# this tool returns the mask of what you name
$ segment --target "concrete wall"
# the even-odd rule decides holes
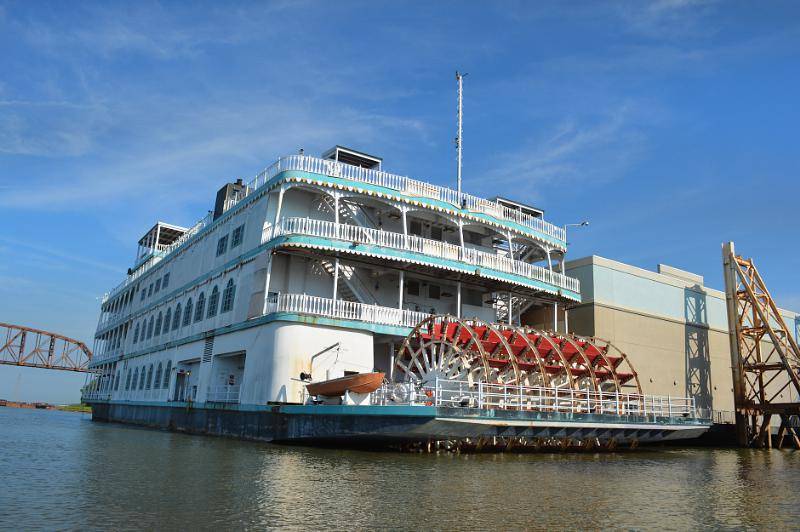
[[[695,397],[698,407],[724,411],[733,410],[732,380],[730,366],[730,349],[724,292],[706,287],[701,276],[659,264],[659,272],[653,272],[600,257],[592,256],[566,263],[566,273],[581,281],[582,303],[569,311],[570,331],[579,334],[595,336],[611,341],[629,356],[639,376],[645,393]],[[800,322],[800,314],[788,311],[781,311],[788,326]],[[793,399],[786,389],[784,399]]]

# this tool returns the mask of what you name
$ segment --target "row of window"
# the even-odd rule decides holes
[[[148,321],[146,318],[136,323],[134,330],[133,343],[167,333],[170,329],[174,331],[183,326],[188,326],[192,321],[198,322],[205,318],[215,317],[218,313],[226,313],[233,309],[236,288],[233,279],[229,279],[222,294],[222,301],[220,306],[220,295],[218,287],[214,286],[209,296],[206,310],[206,295],[201,291],[194,306],[192,297],[188,298],[183,309],[180,302],[175,306],[174,313],[172,308],[167,308],[166,313],[159,312],[157,316],[151,315]]]
[[[164,369],[162,362],[159,362],[154,376],[154,364],[147,366],[143,366],[132,371],[128,369],[125,385],[125,391],[131,390],[136,391],[136,390],[168,388],[172,362],[168,360],[166,366],[162,379],[162,369]],[[116,377],[114,387],[114,391],[118,391],[120,375],[118,371]]]
[[[150,297],[154,294],[156,294],[162,289],[168,288],[170,279],[170,273],[168,272],[158,279],[153,283],[149,284],[148,288],[143,288],[141,292],[140,301],[144,301],[146,297]]]
[[[243,240],[244,225],[241,225],[235,228],[230,236],[230,250],[240,245]],[[220,256],[227,252],[228,248],[228,240],[229,236],[227,234],[219,238],[217,246],[216,256]]]

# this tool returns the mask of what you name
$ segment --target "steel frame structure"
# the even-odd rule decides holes
[[[28,327],[4,323],[0,322],[0,364],[33,367],[89,373],[94,372],[87,367],[92,358],[92,352],[83,342],[54,333]]]
[[[733,241],[723,245],[723,259],[730,340],[737,439],[740,446],[772,448],[771,423],[773,415],[779,416],[781,421],[775,444],[780,449],[787,435],[798,449],[800,446],[800,350],[752,260],[736,256]],[[783,398],[784,394],[789,395],[789,401]]]
[[[608,342],[595,338],[588,338],[500,323],[489,323],[476,319],[463,319],[448,315],[431,315],[416,326],[403,342],[396,359],[397,375],[400,379],[423,386],[430,385],[437,380],[465,381],[476,387],[480,383],[532,387],[549,387],[596,392],[629,392],[641,395],[642,391],[638,377],[626,355]]]

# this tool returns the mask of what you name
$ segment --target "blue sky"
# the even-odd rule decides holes
[[[741,252],[754,256],[774,295],[783,307],[800,309],[797,200],[799,196],[797,130],[800,119],[800,3],[667,0],[651,2],[287,2],[0,2],[0,320],[58,331],[91,343],[101,295],[119,282],[134,257],[136,239],[157,219],[188,226],[212,207],[214,192],[227,180],[254,175],[278,156],[302,148],[315,154],[338,142],[383,156],[388,170],[442,184],[454,185],[455,69],[465,70],[464,190],[487,197],[498,192],[545,208],[547,219],[560,224],[589,219],[591,226],[571,233],[571,258],[596,254],[652,269],[659,261],[705,275],[707,284],[721,289],[720,243],[733,238]],[[40,370],[0,367],[0,397],[62,401],[76,400],[82,376]]]

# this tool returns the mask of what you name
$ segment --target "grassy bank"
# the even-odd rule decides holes
[[[77,412],[92,413],[91,406],[84,404],[74,404],[72,405],[63,405],[55,407],[59,410],[73,412]]]

